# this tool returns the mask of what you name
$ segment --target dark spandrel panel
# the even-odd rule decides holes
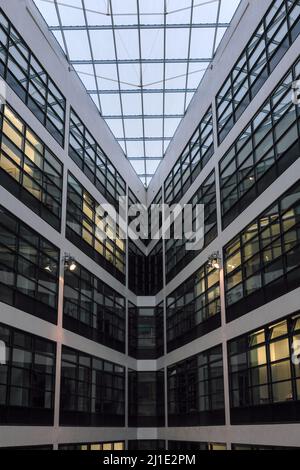
[[[179,202],[182,197],[186,192],[195,180],[210,159],[214,153],[213,130],[212,110],[210,108],[202,119],[193,135],[169,174],[164,183],[164,203],[173,204]]]
[[[229,322],[297,288],[300,284],[300,241],[299,237],[300,217],[300,183],[298,182],[278,199],[256,219],[252,222],[224,248],[225,272],[226,317]]]
[[[156,372],[137,372],[130,369],[128,377],[128,392],[129,422],[129,426],[134,427],[160,427],[165,425],[164,389],[164,372],[163,370]]]
[[[19,116],[11,107],[6,104],[0,111],[0,146],[1,150],[0,161],[0,184],[6,189],[57,230],[60,231],[61,221],[61,211],[63,176],[63,165],[53,154],[43,142]]]
[[[204,242],[203,249],[209,245],[217,236],[218,231],[217,228],[216,190],[215,179],[215,175],[213,171],[198,189],[189,202],[192,206],[192,224],[193,230],[196,230],[197,212],[197,205],[204,205]],[[174,224],[171,225],[171,235],[170,239],[165,241],[166,257],[166,282],[169,282],[178,274],[202,251],[200,250],[194,250],[190,251],[186,250],[187,239],[179,240],[174,239]]]
[[[300,316],[298,312],[290,316],[233,340],[228,343],[229,380],[230,388],[231,425],[243,424],[263,424],[299,422],[300,402],[299,382],[300,378],[299,366],[294,359],[294,341],[299,340],[300,328]]]
[[[118,209],[119,202],[118,198],[126,195],[126,185],[125,181],[112,164],[101,148],[96,140],[91,135],[86,127],[75,112],[71,108],[70,119],[69,150],[69,155],[92,182],[106,199]]]
[[[0,389],[0,421],[1,425],[29,425],[52,426],[54,417],[55,366],[56,351],[56,347],[55,343],[4,325],[0,325],[0,340],[4,342],[6,347],[6,364],[1,366]]]
[[[26,105],[60,145],[64,147],[66,100],[45,70],[35,57],[21,36],[6,17],[0,8],[0,42],[1,46],[0,69],[0,73],[2,77]]]
[[[22,222],[8,211],[1,206],[0,207],[1,218],[0,223],[0,249],[1,253],[0,266],[0,301],[6,303],[52,323],[56,323],[57,319],[57,308],[58,284],[60,253],[59,249],[32,229]]]
[[[220,173],[220,183],[222,218],[222,222],[224,229],[235,219],[258,197],[288,168],[300,157],[300,136],[299,132],[300,110],[291,100],[292,83],[300,77],[300,64],[299,59],[291,68],[285,77],[275,89],[248,126],[241,134],[219,163]]]
[[[125,352],[125,327],[126,317],[125,298],[77,263],[77,268],[74,272],[68,271],[65,272],[64,286],[64,310],[63,327],[90,339],[98,343],[108,346],[121,352]]]
[[[168,367],[168,422],[170,427],[191,426],[200,426],[225,425],[223,372],[222,347],[218,346],[209,350]]]
[[[80,249],[120,281],[125,284],[125,252],[126,242],[120,228],[116,225],[116,234],[113,226],[105,223],[105,212],[101,205],[95,200],[73,176],[69,172],[68,179],[67,204],[66,237]],[[102,232],[106,234],[106,239],[103,235]]]
[[[63,346],[62,353],[61,383],[60,406],[60,425],[64,426],[121,427],[125,426],[125,371],[124,367],[106,361]]]
[[[198,338],[205,335],[221,326],[220,305],[220,297],[219,282],[220,274],[219,270],[209,268],[207,265],[204,265],[167,297],[167,345],[168,351],[173,350]]]
[[[255,33],[248,43],[246,47],[223,85],[216,98],[217,112],[217,121],[219,142],[222,142],[237,122],[249,104],[254,98],[288,50],[297,38],[300,32],[300,13],[298,1],[280,0],[274,0],[266,14],[260,23]]]

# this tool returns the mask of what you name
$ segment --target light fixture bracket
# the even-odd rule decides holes
[[[208,267],[214,269],[220,269],[221,267],[221,257],[219,251],[215,251],[217,252],[213,252],[208,258]]]

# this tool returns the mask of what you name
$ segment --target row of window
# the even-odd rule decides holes
[[[102,206],[92,197],[76,179],[69,173],[68,178],[67,203],[67,223],[66,237],[72,242],[76,244],[79,248],[122,282],[125,283],[125,238],[120,228],[106,216],[106,213]]]
[[[221,326],[220,303],[219,274],[219,270],[209,268],[206,263],[188,279],[167,297],[167,350],[171,351],[195,339],[200,337]]]
[[[223,365],[222,356],[222,347],[218,346],[210,350],[204,352],[168,367],[168,420],[169,426],[179,426],[220,425],[225,425],[224,400]]]
[[[63,346],[62,353],[61,385],[60,408],[60,425],[99,426],[124,426],[125,412],[125,371],[124,367],[96,358],[75,350]]]
[[[274,0],[261,22],[236,63],[218,94],[216,98],[217,110],[217,121],[219,142],[223,141],[245,110],[249,104],[257,94],[289,48],[297,38],[300,32],[300,4],[298,0]]]
[[[64,278],[64,308],[63,327],[83,336],[123,352],[125,352],[125,333],[126,315],[125,298],[91,273],[86,269],[77,263],[77,267],[75,271],[66,270]]]
[[[119,442],[101,442],[87,443],[65,444],[61,444],[57,447],[59,451],[63,450],[64,452],[65,450],[80,451],[121,451],[125,450],[125,444],[124,440]]]
[[[37,316],[49,322],[56,323],[57,317],[58,279],[59,273],[60,251],[51,243],[13,215],[0,205],[0,301]]]
[[[184,150],[172,169],[165,181],[164,188],[164,202],[170,204],[179,202],[182,197],[195,180],[212,156],[214,152],[213,131],[213,123],[212,112],[211,107],[204,116],[193,135],[187,144]]]
[[[126,195],[126,184],[124,180],[112,164],[76,113],[71,107],[70,118],[69,153],[70,156],[100,192],[107,200],[118,208],[118,198]]]
[[[274,446],[270,446],[258,444],[257,445],[249,444],[232,444],[230,449],[237,451],[256,451],[265,450],[269,451],[276,450],[299,450],[299,447],[294,447]]]
[[[29,48],[25,42],[4,14],[0,9],[0,75],[16,93],[19,97],[29,108],[37,118],[47,129],[60,145],[64,147],[64,133],[66,106],[66,100]]]
[[[300,337],[300,315],[296,314],[281,321],[274,323],[230,342],[228,346],[230,390],[231,410],[231,421],[233,425],[245,422],[251,423],[274,422],[284,422],[295,421],[299,415],[300,389],[300,370],[298,352]]]
[[[299,364],[300,316],[299,312],[228,341],[230,409],[231,425],[298,422],[300,409],[300,368]],[[55,343],[1,324],[0,329],[1,354],[0,381],[0,415],[2,424],[32,424],[53,425],[56,347]],[[125,368],[118,365],[63,346],[62,351],[60,425],[97,426],[124,426],[125,412]],[[168,426],[193,426],[224,425],[224,391],[222,345],[220,345],[174,364],[167,368],[168,412]],[[128,376],[129,426],[164,426],[164,371],[150,372],[139,372],[130,370]],[[3,343],[6,347],[3,357]]]
[[[63,176],[63,166],[60,162],[47,147],[15,112],[10,106],[4,105],[0,111],[0,145],[1,149],[0,158],[0,184],[4,187],[39,215],[56,229],[60,231]]]
[[[188,452],[207,451],[223,451],[227,450],[226,444],[218,443],[203,442],[185,441],[168,441],[168,450],[170,450],[178,452],[184,451]]]
[[[168,450],[179,452],[184,451],[188,452],[207,451],[226,451],[227,449],[226,444],[206,442],[184,441],[174,441],[168,440]],[[60,444],[58,447],[59,450],[71,450],[79,451],[83,450],[92,451],[96,450],[105,451],[113,450],[114,451],[125,450],[125,444],[123,440],[119,442],[110,442],[75,444]],[[128,440],[128,450],[137,451],[135,450],[154,451],[162,451],[166,450],[166,442],[163,440]],[[251,444],[232,444],[230,449],[237,451],[283,450],[298,450],[298,447],[268,446],[259,444],[255,445]],[[53,450],[52,445],[44,446],[27,446],[17,447],[1,448],[1,450],[39,450]]]
[[[53,421],[55,378],[55,366],[56,350],[55,343],[40,338],[0,324],[0,341],[4,343],[6,348],[5,360],[5,364],[0,365],[0,420],[2,425],[23,423],[30,424],[51,424]]]
[[[300,180],[286,192],[256,219],[252,222],[232,240],[228,244],[224,249],[225,275],[226,310],[227,321],[231,321],[240,316],[298,287],[300,282]]]
[[[128,393],[129,397],[128,406],[128,418],[129,426],[136,427],[160,427],[165,425],[164,387],[164,370],[153,372],[140,372],[129,370],[128,377]]]
[[[218,231],[217,228],[216,191],[215,178],[215,174],[213,171],[200,187],[189,202],[192,206],[192,226],[194,231],[201,230],[202,226],[198,221],[199,215],[197,211],[197,205],[204,205],[204,242],[203,247],[208,246],[217,236]],[[174,222],[171,227],[170,235],[171,235],[170,239],[165,241],[166,259],[166,282],[169,282],[179,273],[199,254],[201,250],[186,250],[186,244],[188,240],[185,238],[178,240],[174,239]],[[198,228],[196,224],[200,225]]]
[[[300,108],[294,104],[291,99],[292,82],[300,76],[300,61],[298,60],[267,100],[247,127],[240,135],[225,155],[220,162],[220,180],[222,217],[223,227],[227,226],[246,208],[300,156],[300,130],[299,126]]]

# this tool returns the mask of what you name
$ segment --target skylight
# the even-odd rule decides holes
[[[68,59],[83,82],[88,92],[117,139],[141,180],[147,187],[151,180],[188,105],[214,55],[217,48],[241,0],[33,0],[66,54]]]

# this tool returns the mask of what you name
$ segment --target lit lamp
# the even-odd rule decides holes
[[[76,270],[77,266],[77,264],[75,258],[68,254],[65,254],[64,258],[63,256],[64,266],[65,270],[68,270],[72,272]]]
[[[208,259],[208,267],[214,269],[220,269],[221,267],[221,258],[219,252],[215,252],[211,254]]]
[[[52,273],[53,270],[53,266],[49,263],[45,265],[45,268],[44,266],[45,271]]]

